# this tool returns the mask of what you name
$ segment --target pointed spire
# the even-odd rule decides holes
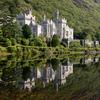
[[[59,9],[58,11],[57,9],[56,14],[57,19],[59,19]]]
[[[44,15],[44,21],[46,21],[46,15]]]
[[[58,93],[59,90],[59,86],[57,82],[56,84],[56,90]]]

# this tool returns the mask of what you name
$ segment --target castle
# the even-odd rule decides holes
[[[32,10],[28,10],[24,12],[19,14],[18,16],[17,14],[17,20],[21,26],[25,25],[25,24],[29,25],[31,29],[33,34],[37,36],[38,36],[42,35],[47,37],[50,38],[55,34],[59,36],[61,40],[62,39],[68,39],[69,41],[73,40],[73,29],[69,27],[66,19],[64,18],[60,18],[59,15],[59,11],[56,11],[55,18],[52,20],[47,19],[45,15],[44,16],[43,22],[42,20],[39,24],[36,22],[35,16],[32,15]]]

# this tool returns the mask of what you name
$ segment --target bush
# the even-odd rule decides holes
[[[12,44],[12,45],[16,45],[16,39],[12,38],[10,39]]]
[[[16,53],[17,51],[16,47],[9,47],[7,48],[8,52],[12,53]]]
[[[21,42],[22,45],[27,45],[28,47],[29,43],[29,40],[25,39],[22,39]]]
[[[3,36],[7,38],[13,38],[21,34],[22,33],[18,24],[19,23],[15,23],[11,22],[7,24],[2,27]]]
[[[34,45],[37,46],[46,46],[46,44],[44,40],[40,37],[35,37],[33,41],[34,41]]]
[[[0,45],[5,47],[10,46],[11,46],[11,42],[8,38],[0,37]]]
[[[21,39],[20,37],[16,39],[16,42],[19,44],[21,44],[22,37]]]
[[[71,48],[73,48],[76,47],[74,48],[81,47],[80,41],[71,41],[69,44],[70,49]]]
[[[17,46],[16,48],[18,53],[20,53],[20,55],[23,51],[21,46]]]
[[[1,47],[0,45],[0,52],[7,52],[7,49],[5,47]]]
[[[81,49],[82,47],[80,43],[80,41],[73,41],[69,43],[69,46],[70,50],[75,51],[80,51],[80,47]]]
[[[34,41],[30,41],[29,45],[32,46],[34,46]]]
[[[11,43],[10,39],[7,38],[5,44],[5,46],[11,46]]]

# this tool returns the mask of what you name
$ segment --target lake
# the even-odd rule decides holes
[[[100,56],[96,55],[89,56],[87,55],[83,55],[79,56],[75,55],[74,56],[62,57],[57,56],[55,57],[46,58],[42,56],[42,57],[31,58],[31,59],[23,57],[16,57],[11,56],[1,57],[0,60],[0,100],[100,100]]]

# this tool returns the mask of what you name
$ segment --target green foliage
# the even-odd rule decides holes
[[[61,44],[65,47],[68,47],[68,39],[62,39],[62,40]]]
[[[46,46],[46,43],[44,38],[42,37],[34,37],[32,41],[34,41],[34,46],[42,46],[42,47]]]
[[[16,47],[17,51],[18,56],[19,55],[23,53],[22,48],[21,46],[18,46]]]
[[[17,43],[20,44],[21,44],[21,42],[22,38],[20,37],[19,36],[16,40]]]
[[[3,46],[4,46],[4,43],[6,40],[7,39],[1,36],[0,37],[0,45]]]
[[[29,26],[28,25],[24,25],[22,28],[23,35],[27,40],[27,38],[31,38],[32,34],[32,32]]]
[[[11,46],[11,42],[10,39],[6,38],[5,45],[6,46]]]
[[[4,37],[11,38],[17,38],[18,36],[18,35],[22,34],[20,29],[17,23],[10,23],[6,25],[5,24],[2,28],[3,34]]]
[[[21,44],[24,45],[28,46],[29,44],[29,40],[24,38],[21,40]]]
[[[25,66],[23,69],[22,76],[23,74],[22,78],[25,80],[29,79],[27,78],[30,77],[31,70],[30,69],[28,66]]]
[[[56,59],[51,59],[51,63],[54,70],[55,70],[59,67],[57,66],[60,66],[60,60]]]
[[[42,20],[43,18],[44,13],[47,14],[47,17],[52,18],[56,17],[55,16],[54,11],[57,9],[59,9],[62,16],[68,19],[68,24],[72,27],[74,28],[75,32],[75,37],[83,39],[85,37],[84,30],[86,34],[87,33],[92,35],[91,36],[94,40],[94,38],[93,34],[97,34],[100,30],[100,12],[100,3],[94,2],[97,0],[83,0],[79,2],[79,0],[62,0],[64,1],[58,0],[38,0],[40,1],[36,0],[0,0],[0,17],[3,17],[3,20],[0,20],[0,22],[7,23],[7,20],[10,19],[6,16],[14,16],[20,12],[25,10],[31,8],[33,9],[33,13],[37,18],[38,21]],[[87,32],[87,28],[89,30],[91,30],[91,32]]]
[[[17,51],[16,47],[15,46],[13,47],[7,47],[7,51],[11,53],[16,53]]]
[[[3,33],[1,29],[0,30],[0,36],[3,36]]]
[[[29,45],[32,46],[34,46],[34,41],[30,41]]]
[[[5,47],[10,46],[11,46],[11,42],[10,39],[2,37],[0,37],[0,45]]]
[[[7,49],[4,47],[0,46],[0,52],[7,52]]]
[[[52,42],[51,43],[53,47],[59,46],[60,45],[60,41],[59,36],[55,35],[54,35],[52,39]]]
[[[30,4],[32,6],[33,10],[33,14],[37,17],[39,21],[42,20],[44,13],[46,13],[48,18],[54,18],[55,16],[54,11],[57,9],[59,9],[62,16],[59,16],[61,17],[63,16],[64,17],[68,19],[68,21],[69,25],[75,29],[75,35],[76,37],[77,33],[81,33],[81,35],[83,35],[82,38],[84,38],[84,34],[83,31],[89,29],[87,30],[91,30],[91,32],[88,32],[88,33],[92,35],[92,33],[94,34],[98,32],[96,31],[100,31],[99,26],[100,26],[99,22],[100,24],[100,13],[99,15],[100,9],[100,3],[96,3],[95,0],[94,1],[92,0],[83,0],[79,2],[78,1],[80,0],[62,0],[64,1],[58,0],[47,0],[49,1],[45,0],[31,0],[31,1],[27,3]],[[86,32],[88,31],[85,31]]]
[[[10,38],[12,45],[16,45],[16,39],[14,38]]]
[[[96,39],[99,41],[100,41],[100,32],[96,33],[98,34],[95,34]]]
[[[80,48],[81,46],[80,41],[72,41],[71,43],[70,41],[69,47],[72,48]]]

